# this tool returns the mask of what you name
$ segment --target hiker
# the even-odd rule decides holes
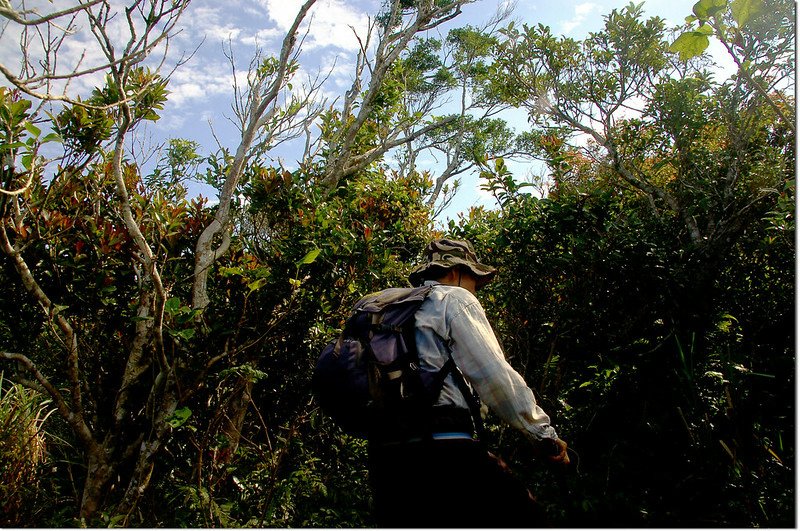
[[[433,434],[429,437],[405,438],[396,434],[388,436],[372,435],[369,440],[369,472],[377,526],[382,527],[534,527],[542,525],[541,512],[527,489],[498,457],[493,456],[476,436],[479,420],[471,413],[469,400],[457,371],[451,371],[445,379],[434,410]],[[426,261],[413,270],[408,279],[414,286],[433,285],[431,292],[416,312],[415,334],[420,370],[437,371],[452,357],[461,375],[484,404],[503,420],[526,435],[537,455],[554,463],[568,465],[567,444],[558,437],[547,414],[538,406],[533,394],[521,376],[507,362],[475,293],[495,277],[497,269],[479,262],[470,242],[442,239],[428,244]]]

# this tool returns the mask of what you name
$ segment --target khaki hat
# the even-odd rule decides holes
[[[467,268],[476,279],[476,288],[483,287],[493,279],[497,272],[494,267],[480,263],[470,242],[461,240],[438,239],[432,242],[426,248],[426,262],[418,266],[410,273],[408,278],[412,285],[417,286],[434,275],[427,276],[435,270],[439,270],[436,275],[445,274],[447,270],[459,266]]]

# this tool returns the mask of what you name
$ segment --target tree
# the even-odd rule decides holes
[[[562,434],[581,457],[580,475],[559,477],[540,469],[523,451],[524,443],[499,427],[489,431],[498,438],[501,455],[517,466],[557,526],[584,527],[598,521],[620,526],[721,525],[791,525],[793,518],[792,488],[794,444],[786,439],[792,431],[793,359],[793,216],[785,208],[794,201],[794,185],[790,183],[764,219],[755,219],[716,261],[715,278],[707,291],[695,294],[706,309],[694,319],[687,335],[680,334],[688,305],[675,297],[707,272],[684,263],[692,249],[678,219],[660,215],[643,195],[613,187],[615,174],[609,166],[584,164],[566,152],[569,174],[546,199],[524,194],[502,164],[485,171],[486,185],[498,197],[499,210],[476,209],[450,229],[455,236],[474,240],[481,256],[490,256],[502,274],[481,293],[510,362],[525,376]],[[698,191],[693,203],[699,210],[708,199]]]
[[[794,199],[794,133],[774,106],[793,116],[791,98],[774,87],[771,104],[741,71],[723,83],[668,51],[665,28],[659,19],[643,20],[637,5],[607,15],[605,28],[582,41],[554,37],[548,27],[507,27],[507,40],[500,44],[495,94],[529,111],[531,126],[521,145],[546,161],[552,182],[551,194],[541,199],[520,193],[517,183],[501,162],[484,168],[485,187],[498,197],[498,211],[477,210],[450,230],[457,236],[471,238],[505,272],[484,294],[511,361],[542,394],[545,407],[582,457],[584,476],[564,482],[577,503],[565,506],[561,492],[546,500],[553,477],[520,459],[521,470],[536,476],[529,481],[558,522],[580,527],[601,521],[618,525],[791,525],[790,477],[794,446],[784,436],[795,427],[783,402],[791,397],[793,344],[793,272],[786,258],[793,254],[793,216],[785,209]],[[783,49],[785,36],[793,33],[791,20],[780,15],[782,29],[760,33],[757,49]],[[520,452],[512,438],[503,449],[513,461]],[[784,66],[774,65],[773,75],[781,77]]]
[[[366,40],[361,41],[361,50],[357,59],[354,83],[343,99],[341,110],[331,111],[323,126],[321,153],[326,176],[321,184],[329,190],[335,188],[340,181],[366,168],[380,159],[390,150],[408,143],[452,121],[454,117],[434,118],[420,127],[415,126],[435,108],[436,99],[448,86],[437,84],[421,93],[413,85],[421,72],[414,63],[413,51],[409,60],[401,61],[401,57],[419,33],[430,30],[456,17],[460,12],[461,6],[471,0],[405,2],[401,0],[391,0],[381,15],[374,20]],[[412,82],[411,92],[420,97],[407,106],[402,105],[404,92]],[[374,54],[370,52],[372,36],[378,34]]]
[[[642,20],[641,7],[632,4],[607,16],[605,27],[582,42],[554,37],[546,27],[508,27],[502,44],[497,93],[506,100],[527,108],[540,142],[553,136],[598,165],[612,168],[617,187],[629,187],[648,198],[655,212],[681,220],[692,250],[687,256],[686,268],[709,272],[710,278],[700,278],[687,289],[686,302],[697,298],[692,293],[704,292],[714,275],[715,263],[750,223],[761,217],[791,174],[790,130],[772,119],[774,107],[751,97],[753,89],[747,89],[740,75],[718,86],[707,73],[684,66],[668,53],[663,22],[656,18]],[[782,46],[792,20],[783,19],[784,31],[759,34],[764,49],[776,38]],[[704,311],[685,306],[686,315]],[[781,161],[765,168],[763,160]],[[781,138],[775,145],[769,138]]]
[[[296,70],[300,44],[297,40],[297,33],[301,23],[316,0],[307,0],[301,7],[283,42],[279,57],[261,60],[258,54],[251,65],[248,77],[248,87],[245,93],[237,95],[235,110],[240,123],[241,139],[229,167],[225,169],[224,181],[220,189],[219,204],[214,219],[203,232],[198,240],[195,252],[195,279],[192,298],[193,309],[202,310],[208,305],[206,281],[210,267],[228,250],[231,235],[230,212],[234,195],[238,188],[246,166],[255,153],[264,152],[283,135],[315,119],[317,113],[309,106],[309,100],[320,85],[310,87],[303,97],[292,96],[286,106],[282,106],[279,98],[289,85],[292,75]],[[297,119],[304,110],[306,115]]]
[[[172,413],[169,404],[159,411],[153,424],[155,439],[145,440],[140,436],[125,440],[119,430],[131,407],[130,387],[147,366],[142,362],[151,331],[156,329],[156,351],[163,347],[161,332],[163,314],[151,311],[151,303],[163,308],[166,294],[153,250],[135,217],[129,189],[129,167],[124,162],[124,142],[128,133],[139,121],[155,119],[165,97],[165,80],[141,65],[158,45],[167,41],[187,2],[133,2],[124,12],[129,35],[112,35],[109,23],[117,14],[107,2],[94,1],[63,11],[31,19],[31,13],[5,8],[2,14],[23,27],[21,76],[14,76],[6,66],[2,71],[18,92],[2,91],[3,123],[8,148],[3,160],[2,228],[0,238],[5,256],[12,262],[28,294],[35,300],[52,328],[61,355],[55,367],[66,373],[66,380],[56,385],[28,355],[3,351],[3,358],[17,362],[28,372],[29,384],[47,393],[85,451],[88,469],[82,495],[80,515],[88,518],[96,512],[122,458],[136,455],[139,462],[127,488],[133,493],[146,483],[144,476],[167,425],[165,419]],[[51,134],[40,139],[41,129],[34,124],[42,107],[30,112],[31,101],[20,98],[20,91],[43,102],[58,101],[70,104],[55,118],[54,128],[66,137],[64,163],[83,158],[80,166],[62,166],[50,180],[50,187],[71,186],[77,174],[98,158],[105,185],[114,182],[113,202],[118,216],[117,226],[107,228],[115,235],[124,234],[134,249],[140,281],[151,284],[154,291],[140,298],[139,317],[154,317],[153,323],[140,322],[128,356],[128,365],[121,379],[121,390],[110,413],[110,424],[100,425],[91,418],[93,396],[87,390],[83,373],[81,335],[77,321],[65,311],[64,300],[54,299],[29,265],[32,242],[56,228],[39,215],[52,209],[42,183],[44,162],[38,151],[42,143],[59,139]],[[66,74],[59,71],[57,57],[60,47],[70,35],[79,16],[89,25],[104,63],[81,70],[79,64]],[[65,95],[69,82],[105,70],[107,83],[87,100]],[[28,29],[32,28],[42,44],[43,59],[34,64],[35,47]],[[99,148],[104,141],[111,139],[111,151],[107,158]],[[56,31],[56,39],[47,38],[45,29]],[[63,29],[55,23],[65,18],[69,19]],[[63,83],[62,93],[57,93],[56,83]],[[60,385],[66,385],[68,394],[62,393]],[[53,240],[51,250],[58,250]]]
[[[125,146],[142,121],[155,120],[166,102],[168,79],[161,71],[166,58],[153,62],[153,54],[168,42],[188,2],[133,2],[119,9],[107,1],[84,2],[77,8],[33,18],[32,13],[5,8],[1,13],[22,29],[22,76],[2,70],[15,89],[0,89],[0,119],[3,148],[0,243],[3,250],[3,278],[16,278],[4,291],[3,307],[14,308],[12,297],[23,293],[37,304],[37,313],[15,310],[2,319],[4,343],[0,357],[18,369],[13,379],[49,396],[66,428],[60,435],[74,443],[86,465],[74,477],[81,492],[79,515],[87,523],[128,524],[150,488],[164,478],[158,470],[172,447],[220,450],[209,469],[197,464],[196,485],[230,476],[219,472],[237,448],[248,408],[255,407],[248,390],[264,376],[256,367],[265,340],[289,347],[306,340],[321,309],[336,310],[340,306],[310,297],[303,273],[321,255],[308,238],[325,239],[321,234],[303,234],[299,242],[283,232],[287,219],[308,227],[296,205],[336,201],[364,179],[367,162],[328,189],[325,172],[289,173],[262,165],[263,156],[277,143],[304,133],[319,111],[314,100],[320,78],[292,93],[291,83],[300,55],[299,29],[314,1],[304,3],[285,38],[278,58],[254,57],[245,87],[236,87],[234,109],[242,135],[237,147],[208,158],[207,179],[220,186],[220,203],[209,209],[203,199],[190,200],[180,183],[198,168],[197,146],[175,138],[151,175],[143,176]],[[371,262],[380,251],[382,273],[398,260],[394,244],[430,225],[425,209],[408,208],[403,223],[380,217],[388,212],[373,198],[370,207],[356,210],[363,218],[378,217],[381,222],[351,221],[366,249],[360,255]],[[398,29],[406,19],[415,21],[398,36],[387,29],[378,71],[387,72],[418,31],[456,15],[459,3],[395,6],[389,27]],[[251,182],[267,188],[273,177],[287,182],[278,216],[259,232],[275,255],[256,256],[247,237],[248,202],[237,199]],[[87,24],[104,62],[84,68],[73,64],[65,74],[56,60],[60,45],[73,35],[80,20]],[[274,416],[293,434],[309,419],[307,398],[295,387]],[[397,177],[383,187],[370,184],[370,189],[384,190],[392,202],[417,180]],[[88,98],[70,84],[102,72],[107,76]],[[365,100],[371,106],[386,80],[363,78],[372,87]],[[341,154],[351,159],[364,144],[351,142]],[[348,203],[319,216],[345,212],[360,199],[351,196]],[[176,432],[189,425],[202,428],[202,438]],[[61,153],[49,161],[42,156],[46,143]],[[44,44],[38,62],[31,27]],[[5,330],[31,330],[30,342]],[[420,193],[415,191],[401,204],[419,203]],[[353,270],[336,268],[337,276],[353,276]],[[387,222],[398,233],[385,239]],[[213,413],[205,410],[209,402],[221,405]],[[247,300],[259,298],[256,312]],[[242,303],[231,312],[229,301]],[[275,242],[270,234],[291,240]],[[120,22],[128,34],[116,32]],[[370,175],[380,183],[383,173]],[[264,322],[268,332],[256,332]]]
[[[292,96],[285,108],[278,105],[278,96],[289,88],[291,75],[297,67],[299,45],[293,36],[313,2],[309,1],[303,6],[283,45],[280,58],[251,65],[249,86],[246,92],[237,96],[235,111],[241,122],[242,140],[232,160],[223,152],[222,160],[214,163],[225,175],[215,219],[206,229],[199,240],[195,256],[193,306],[196,311],[209,305],[206,280],[213,264],[226,254],[237,221],[233,215],[235,194],[247,180],[246,174],[256,175],[264,169],[258,157],[278,142],[295,134],[307,133],[306,149],[301,163],[305,170],[299,174],[309,180],[301,185],[280,172],[295,187],[306,194],[319,195],[320,200],[356,179],[393,147],[444,124],[435,120],[402,139],[397,138],[405,128],[415,128],[436,98],[428,98],[415,113],[397,104],[405,86],[403,76],[409,69],[403,55],[419,33],[433,28],[458,15],[462,2],[388,2],[383,13],[374,20],[357,58],[354,84],[344,97],[341,111],[332,106],[326,113],[320,113],[321,103],[311,101],[320,85],[316,81],[301,98]],[[234,441],[243,425],[253,382],[246,374],[233,386],[223,415],[227,417],[224,429],[226,437]],[[307,129],[317,117],[321,117],[322,135],[313,142]],[[270,234],[277,229],[268,223],[258,227],[260,232]],[[369,43],[377,31],[378,39],[373,52]],[[240,210],[244,223],[249,224],[253,219]],[[270,216],[257,216],[261,222],[272,220]],[[279,313],[268,318],[284,318]],[[368,87],[361,93],[362,83]],[[256,142],[255,135],[262,135]]]
[[[457,91],[459,112],[453,115],[453,121],[445,126],[430,132],[416,142],[408,146],[406,157],[410,169],[414,169],[414,163],[419,153],[427,150],[444,159],[444,167],[436,177],[427,203],[433,208],[440,199],[440,194],[445,193],[437,213],[447,205],[450,199],[446,185],[450,180],[480,165],[485,159],[511,154],[514,134],[503,120],[495,117],[508,107],[486,93],[493,47],[497,44],[496,29],[498,24],[508,16],[508,12],[499,12],[481,28],[465,27],[451,30],[446,40],[448,48],[447,55],[451,57],[454,65],[451,71],[453,90]],[[457,182],[452,189],[453,195],[457,189]]]
[[[670,46],[670,50],[678,53],[683,60],[698,56],[708,48],[710,35],[717,37],[738,67],[738,76],[747,87],[770,105],[786,127],[795,132],[795,121],[793,115],[793,105],[786,100],[783,93],[791,93],[794,85],[794,57],[793,6],[787,2],[779,2],[768,5],[761,0],[753,1],[702,0],[696,3],[693,9],[694,14],[686,17],[687,27],[696,22],[698,27],[682,32]]]

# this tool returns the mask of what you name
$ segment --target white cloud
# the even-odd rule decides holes
[[[585,2],[575,6],[574,11],[574,17],[567,21],[562,22],[562,31],[564,34],[568,34],[574,29],[584,23],[593,12],[599,11],[600,7],[599,5],[591,2]]]
[[[319,70],[322,75],[327,75],[328,78],[323,88],[322,95],[330,102],[342,97],[342,95],[352,87],[355,74],[355,54],[340,53],[326,53],[320,57],[319,65]]]
[[[575,11],[576,15],[584,18],[588,15],[594,10],[600,6],[589,2],[580,4],[575,7]]]
[[[214,63],[202,62],[197,58],[178,70],[172,75],[169,86],[170,94],[169,98],[170,104],[179,107],[212,97],[217,95],[233,93],[231,74],[224,63]]]
[[[268,18],[278,25],[276,26],[284,32],[290,28],[303,2],[302,0],[259,0],[259,4],[261,4],[266,11]]]
[[[712,69],[718,81],[723,81],[737,72],[738,68],[734,61],[727,51],[723,44],[718,39],[714,38],[710,40],[708,49],[706,51],[713,60],[713,65]]]
[[[179,32],[173,36],[170,51],[177,55],[195,52],[204,57],[221,56],[222,47],[230,42],[235,43],[242,38],[244,31],[242,24],[221,7],[211,7],[201,4],[192,4],[183,14],[178,25]],[[225,7],[235,13],[238,12],[234,2]]]
[[[265,45],[265,43],[276,42],[284,37],[285,33],[276,27],[272,27],[270,28],[261,28],[252,33],[241,36],[238,43],[251,46],[255,48]]]
[[[358,42],[354,34],[353,29],[361,35],[365,34],[368,23],[368,16],[364,9],[358,9],[354,2],[347,2],[340,0],[323,0],[315,4],[304,22],[303,28],[311,27],[304,43],[304,48],[310,50],[317,48],[331,47],[349,50],[358,50]],[[302,4],[302,0],[257,0],[265,8],[268,16],[282,32],[287,31],[291,26]]]

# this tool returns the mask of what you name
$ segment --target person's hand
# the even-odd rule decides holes
[[[537,445],[537,453],[548,460],[549,462],[566,466],[569,465],[570,461],[567,451],[568,446],[566,442],[560,439],[542,439]]]
[[[548,460],[554,463],[559,464],[566,466],[570,464],[570,460],[569,456],[567,452],[568,444],[564,441],[560,439],[556,439],[555,441],[558,446],[558,453],[554,455],[548,456]]]

